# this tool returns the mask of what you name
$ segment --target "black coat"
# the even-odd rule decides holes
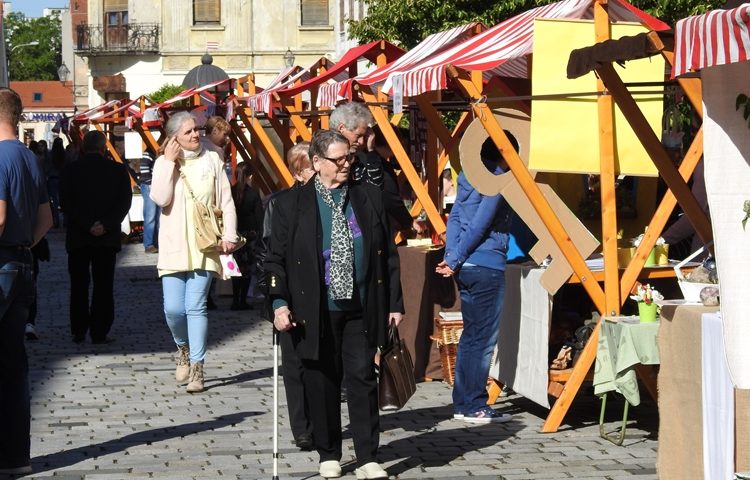
[[[327,306],[326,291],[323,281],[322,232],[314,182],[311,180],[304,186],[291,190],[277,198],[273,215],[269,248],[265,263],[268,290],[272,300],[280,298],[287,302],[297,325],[290,331],[298,355],[304,359],[317,359],[319,354],[321,327],[321,319]],[[363,312],[368,342],[371,347],[382,346],[385,342],[385,333],[390,312],[403,312],[398,253],[392,237],[380,190],[376,187],[366,184],[351,184],[349,190],[350,201],[363,235],[366,270],[365,275],[365,294],[363,300]]]
[[[67,221],[66,248],[68,252],[77,248],[94,247],[111,247],[121,250],[121,224],[130,209],[132,198],[132,191],[128,173],[124,166],[95,153],[89,153],[70,163],[64,169],[60,187],[60,202]],[[96,221],[102,222],[106,233],[98,237],[91,235],[90,229]]]

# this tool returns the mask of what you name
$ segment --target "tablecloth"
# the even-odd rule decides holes
[[[637,364],[650,365],[660,364],[659,353],[657,343],[657,335],[659,328],[659,322],[651,323],[614,323],[604,319],[602,323],[597,352],[593,383],[596,395],[600,395],[612,391],[620,392],[631,405],[636,406],[640,404],[640,395],[636,373],[634,368]]]
[[[501,320],[496,361],[490,371],[490,376],[509,386],[513,391],[546,408],[550,408],[547,391],[549,382],[548,348],[550,323],[552,306],[552,298],[539,281],[545,270],[535,266],[510,264],[506,266],[505,278],[506,282],[503,310]]]
[[[400,258],[401,280],[405,312],[404,318],[398,328],[400,337],[404,340],[413,360],[415,378],[442,379],[439,349],[430,338],[434,333],[434,318],[441,309],[453,310],[460,309],[457,305],[458,299],[453,279],[443,278],[435,272],[435,268],[444,256],[444,247],[404,247],[398,248]]]

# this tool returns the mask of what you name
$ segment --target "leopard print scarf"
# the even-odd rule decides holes
[[[335,203],[332,194],[323,184],[317,174],[314,178],[316,191],[325,204],[332,210],[331,250],[330,265],[330,284],[329,289],[332,300],[338,300],[351,299],[353,294],[354,274],[354,247],[352,233],[345,216],[344,206],[348,195],[348,188],[345,184],[341,189],[341,194],[339,204]]]

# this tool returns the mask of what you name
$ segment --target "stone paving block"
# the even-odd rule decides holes
[[[119,255],[116,276],[116,319],[111,333],[118,341],[106,346],[76,345],[69,341],[67,272],[62,233],[56,230],[48,235],[53,261],[43,263],[39,279],[39,315],[37,322],[41,340],[28,343],[32,400],[32,464],[38,472],[32,478],[52,477],[59,478],[155,478],[184,480],[190,478],[269,478],[271,473],[272,405],[270,327],[255,311],[229,312],[229,298],[217,297],[220,309],[209,313],[209,343],[206,366],[208,392],[191,396],[173,380],[175,346],[163,318],[160,283],[155,270],[156,256],[144,254],[141,245],[125,245]],[[381,460],[399,479],[458,478],[628,478],[655,479],[656,440],[651,437],[659,425],[655,405],[646,401],[636,411],[638,428],[629,429],[628,439],[636,443],[625,447],[615,447],[598,436],[597,414],[599,403],[585,384],[558,434],[539,434],[546,410],[515,394],[502,398],[494,407],[514,414],[514,421],[503,425],[471,426],[452,419],[451,387],[441,382],[422,382],[404,410],[381,415]],[[282,381],[280,385],[280,470],[283,478],[316,478],[318,459],[315,453],[300,452],[292,445]],[[348,432],[344,444],[344,461],[351,461],[355,452]],[[348,425],[347,408],[342,408],[342,425]]]

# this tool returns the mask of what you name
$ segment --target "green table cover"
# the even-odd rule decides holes
[[[595,394],[600,395],[612,391],[620,392],[631,405],[636,406],[640,404],[640,395],[634,366],[638,364],[649,365],[660,364],[657,340],[657,334],[660,323],[626,323],[603,320],[598,346],[593,382],[595,390]]]

